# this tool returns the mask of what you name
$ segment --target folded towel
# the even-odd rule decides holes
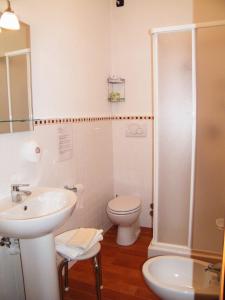
[[[86,250],[89,246],[91,242],[95,237],[97,233],[97,230],[93,228],[79,228],[74,234],[67,242],[66,245],[71,247],[76,248],[78,247],[84,250]]]
[[[69,259],[74,260],[79,256],[83,255],[85,253],[91,248],[98,242],[102,240],[103,240],[103,230],[99,230],[88,228],[81,228],[79,229],[71,230],[59,235],[55,237],[56,248],[57,252],[58,252],[64,256]]]

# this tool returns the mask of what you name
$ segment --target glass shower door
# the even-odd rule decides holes
[[[196,39],[197,87],[197,133],[196,156],[196,170],[195,193],[194,221],[193,226],[193,248],[200,250],[205,249],[212,252],[221,253],[223,237],[223,231],[219,231],[216,227],[216,219],[220,218],[224,218],[225,198],[225,25],[221,26],[213,26],[201,28],[197,28],[196,35]]]
[[[194,108],[193,97],[192,93],[193,89],[192,84],[192,30],[187,31],[169,32],[162,33],[158,35],[158,90],[157,117],[157,138],[156,136],[158,163],[157,178],[158,210],[158,241],[165,243],[171,243],[184,246],[188,245],[189,223],[189,219],[191,188],[192,161]]]

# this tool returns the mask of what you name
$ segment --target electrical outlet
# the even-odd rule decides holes
[[[119,7],[125,6],[124,5],[124,0],[117,0],[116,2],[116,6]]]

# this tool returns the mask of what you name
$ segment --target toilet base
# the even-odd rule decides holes
[[[117,244],[124,246],[128,246],[134,244],[137,239],[139,235],[141,230],[139,225],[137,221],[136,223],[131,226],[118,226],[117,237],[117,241],[116,239]]]

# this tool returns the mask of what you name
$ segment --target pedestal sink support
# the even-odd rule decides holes
[[[59,288],[57,270],[54,238],[52,234],[47,235],[42,237],[31,239],[20,239],[21,256],[22,262],[23,271],[25,288],[26,296],[26,300],[51,300],[49,299],[60,300],[59,292]]]

